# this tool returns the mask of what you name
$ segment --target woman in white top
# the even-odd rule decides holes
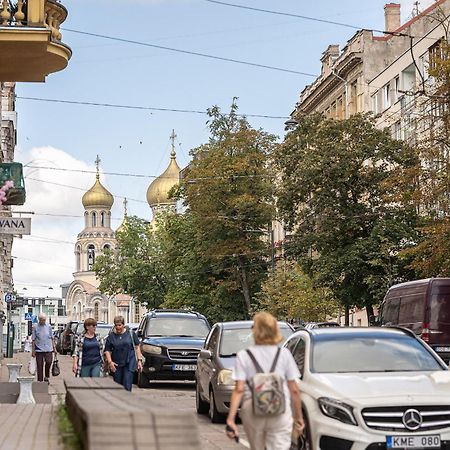
[[[284,378],[284,394],[286,406],[284,413],[274,416],[262,416],[254,414],[250,389],[247,384],[257,372],[255,365],[246,350],[240,351],[237,355],[233,376],[236,383],[232,394],[230,408],[227,420],[227,434],[230,439],[235,439],[239,436],[235,420],[238,409],[241,403],[240,416],[252,450],[290,450],[292,433],[299,434],[303,431],[304,423],[301,407],[300,392],[296,381],[300,376],[298,368],[291,354],[286,348],[282,348],[279,354],[274,371]],[[263,312],[255,315],[253,319],[253,333],[255,345],[250,348],[251,353],[265,372],[269,372],[279,349],[278,344],[283,340],[277,321],[271,314]]]

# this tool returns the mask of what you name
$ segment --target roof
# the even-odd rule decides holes
[[[247,328],[251,328],[253,324],[253,321],[248,320],[250,321],[238,321],[222,322],[218,324],[218,325],[224,329],[236,329]],[[278,321],[279,326],[282,328],[290,328],[290,327],[287,323],[287,322],[282,321]]]
[[[353,338],[359,338],[366,337],[379,338],[403,335],[412,336],[412,331],[398,327],[325,327],[323,328],[315,328],[308,330],[302,330],[298,332],[307,332],[315,339],[319,339],[323,338],[326,339],[331,337],[336,338],[342,337]]]

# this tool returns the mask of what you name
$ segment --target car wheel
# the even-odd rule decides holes
[[[147,375],[141,372],[138,373],[137,382],[137,386],[140,388],[148,388],[150,387],[150,383],[149,379]]]
[[[216,404],[213,390],[211,387],[210,391],[209,400],[209,416],[212,423],[222,423],[224,420],[224,416],[219,413],[216,407]]]
[[[208,413],[209,408],[209,404],[206,402],[202,400],[199,390],[199,385],[197,381],[196,383],[196,410],[198,414],[204,414]]]
[[[305,427],[298,441],[298,450],[312,450],[311,438],[310,433],[310,429],[307,418],[305,413],[303,412],[304,419],[305,423]]]

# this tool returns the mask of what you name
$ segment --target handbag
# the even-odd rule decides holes
[[[58,360],[56,356],[53,362],[51,370],[52,374],[52,376],[58,376],[60,373],[59,361]]]

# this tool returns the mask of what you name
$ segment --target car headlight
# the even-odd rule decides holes
[[[158,355],[162,353],[162,348],[158,346],[147,344],[142,344],[142,351],[148,354],[153,354]]]
[[[319,406],[323,414],[329,417],[340,421],[344,423],[357,426],[357,423],[353,414],[353,408],[349,405],[340,401],[330,398],[323,397],[318,399]]]
[[[232,371],[227,369],[224,369],[219,372],[217,380],[218,384],[225,385],[233,385],[236,383],[235,382],[232,377]]]

